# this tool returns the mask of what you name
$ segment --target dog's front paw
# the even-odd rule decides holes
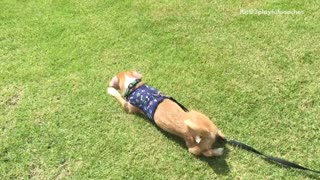
[[[116,96],[121,94],[116,90],[116,89],[112,87],[108,87],[107,90],[108,94],[112,95],[110,96]]]

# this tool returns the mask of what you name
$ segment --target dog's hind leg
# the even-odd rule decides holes
[[[217,148],[215,149],[210,149],[204,152],[202,152],[203,155],[207,157],[220,156],[223,154],[224,148]]]

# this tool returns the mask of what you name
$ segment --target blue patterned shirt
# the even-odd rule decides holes
[[[128,102],[134,106],[137,107],[144,112],[145,115],[153,122],[154,122],[154,114],[158,105],[163,101],[166,97],[153,87],[143,84],[143,85],[134,90],[131,94],[128,95]]]

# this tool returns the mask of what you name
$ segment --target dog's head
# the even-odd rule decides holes
[[[142,77],[142,75],[136,71],[125,71],[127,72],[122,72],[117,74],[117,75],[113,77],[109,83],[109,86],[114,88],[120,91],[120,92],[123,96],[124,94],[130,83],[131,83],[137,79],[141,79]]]
[[[191,111],[192,115],[192,118],[184,121],[185,125],[188,127],[189,131],[194,139],[195,144],[199,147],[201,151],[200,153],[203,153],[212,148],[212,146],[216,141],[219,138],[225,139],[224,135],[218,128],[209,118],[202,114],[195,111]]]

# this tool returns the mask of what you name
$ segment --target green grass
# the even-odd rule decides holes
[[[199,110],[214,119],[227,136],[247,143],[268,154],[288,159],[311,168],[320,170],[320,70],[320,17],[318,3],[314,1],[241,1],[138,1],[108,1],[96,0],[88,1],[46,0],[1,0],[0,6],[0,179],[226,179],[318,179],[316,174],[279,167],[243,150],[227,146],[227,154],[220,158],[197,158],[188,153],[182,141],[161,132],[141,117],[127,114],[120,107],[105,91],[108,82],[113,75],[120,71],[134,69],[143,72],[145,81],[177,99],[188,107]],[[264,16],[240,14],[240,9],[291,10],[303,10],[304,15],[278,15]]]

